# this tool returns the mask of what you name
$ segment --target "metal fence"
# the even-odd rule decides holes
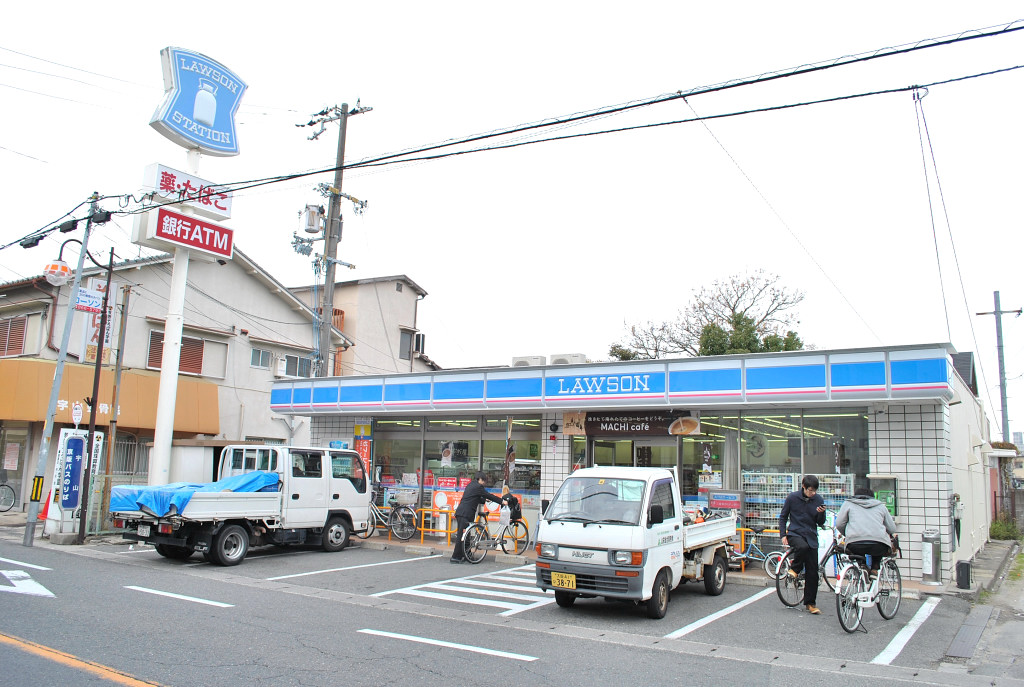
[[[119,433],[116,438],[109,472],[106,468],[106,455],[97,474],[93,475],[87,524],[87,534],[94,534],[112,531],[112,525],[109,518],[109,507],[111,488],[118,485],[131,484],[148,484],[149,448],[147,444],[152,442],[152,438]]]

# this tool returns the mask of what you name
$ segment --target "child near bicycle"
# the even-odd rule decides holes
[[[896,533],[896,525],[890,513],[882,502],[874,498],[873,492],[866,487],[857,487],[854,495],[843,504],[835,520],[836,529],[846,537],[846,552],[858,555],[866,555],[870,563],[870,575],[876,578],[882,557],[892,554],[892,538]]]

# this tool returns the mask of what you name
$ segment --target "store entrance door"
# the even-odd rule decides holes
[[[607,466],[630,467],[634,465],[633,446],[633,441],[628,439],[622,440],[599,439],[595,438],[592,444],[592,466]]]
[[[645,467],[660,467],[675,469],[677,462],[677,445],[674,438],[609,439],[594,438],[592,445],[593,466]]]

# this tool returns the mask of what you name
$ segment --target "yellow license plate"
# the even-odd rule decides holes
[[[576,589],[576,576],[572,574],[553,572],[551,574],[551,583],[553,587],[568,589]]]

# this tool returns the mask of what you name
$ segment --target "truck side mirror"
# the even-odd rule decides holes
[[[648,516],[648,522],[647,524],[648,528],[656,524],[661,524],[664,520],[664,515],[663,506],[659,504],[650,505]]]

